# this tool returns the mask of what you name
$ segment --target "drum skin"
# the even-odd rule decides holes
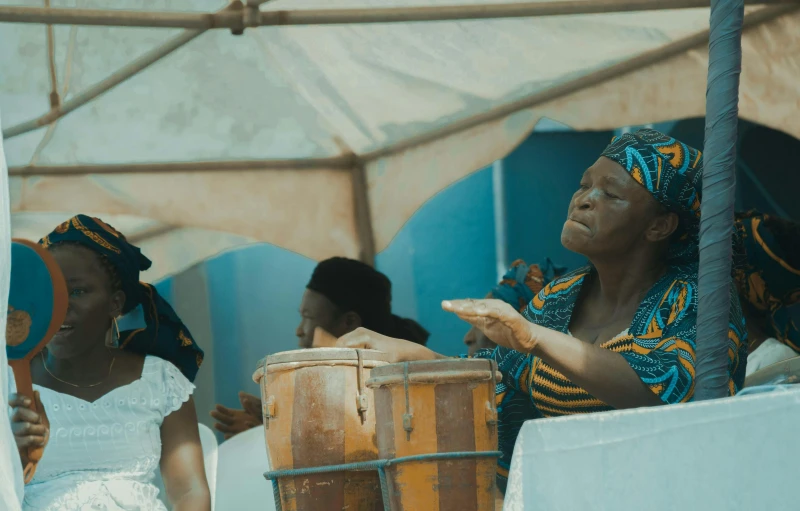
[[[496,451],[498,446],[495,398],[496,366],[492,360],[450,359],[389,365],[374,369],[367,386],[374,389],[377,415],[377,432],[380,458],[391,459],[432,453]],[[387,467],[387,475],[392,511],[486,511],[495,510],[497,458],[466,458],[403,463]]]
[[[281,353],[266,357],[260,377],[256,377],[261,387],[266,439],[272,470],[318,467],[378,459],[373,392],[364,385],[373,368],[387,364],[386,355],[375,351],[338,348],[318,348]],[[340,472],[279,478],[282,511],[383,511],[378,471]],[[361,398],[363,413],[359,412],[359,395],[366,396]],[[361,377],[357,352],[361,354]]]

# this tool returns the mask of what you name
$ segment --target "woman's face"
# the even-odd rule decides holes
[[[112,292],[110,279],[103,267],[99,257],[95,252],[80,246],[66,245],[51,248],[51,252],[60,267],[65,278],[69,295],[69,306],[63,325],[47,346],[49,354],[57,358],[71,358],[85,353],[100,344],[104,343],[113,318],[120,314],[124,301],[124,292]]]
[[[619,164],[602,156],[583,175],[578,189],[573,196],[568,209],[568,217],[563,227],[561,238],[564,247],[574,252],[593,258],[607,257],[630,252],[632,248],[638,244],[649,240],[658,241],[661,233],[649,232],[654,228],[663,230],[670,227],[662,225],[654,227],[654,219],[659,216],[669,216],[662,214],[660,206],[648,191],[631,177]],[[677,216],[673,221],[677,227]]]
[[[353,313],[340,313],[332,301],[320,293],[306,289],[303,296],[300,307],[301,321],[296,330],[299,348],[312,348],[315,329],[319,327],[338,338],[354,330],[360,325],[360,319]]]

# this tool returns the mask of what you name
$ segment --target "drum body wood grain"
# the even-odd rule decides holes
[[[272,470],[295,469],[343,464],[377,459],[378,453],[375,429],[375,410],[373,392],[364,385],[372,369],[387,363],[385,355],[376,351],[335,348],[320,348],[279,353],[266,358],[260,381],[266,438]],[[283,511],[379,511],[383,510],[379,478],[376,471],[351,471],[281,478],[279,484]]]
[[[438,360],[389,365],[374,369],[367,385],[375,390],[378,443],[380,458],[390,459],[432,453],[497,451],[497,416],[495,404],[495,388],[496,368],[492,360]],[[465,458],[404,463],[390,466],[387,471],[392,511],[494,511],[496,493],[496,458]]]

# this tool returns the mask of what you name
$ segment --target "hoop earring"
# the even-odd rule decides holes
[[[106,346],[110,348],[119,348],[120,333],[116,316],[112,320],[112,326],[108,331],[106,335]]]

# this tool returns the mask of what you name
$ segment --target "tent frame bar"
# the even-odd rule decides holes
[[[302,170],[327,170],[350,171],[354,164],[354,158],[351,154],[328,158],[216,161],[151,163],[125,164],[75,165],[32,166],[10,167],[7,174],[11,177],[79,176],[92,175],[129,174],[152,174],[233,171],[251,171]]]
[[[235,0],[225,9],[216,13],[194,13],[27,7],[5,6],[0,8],[0,22],[167,28],[179,28],[201,30],[227,28],[240,35],[247,26],[290,26],[344,24],[399,23],[430,21],[449,21],[614,13],[699,8],[708,8],[711,0],[577,0],[515,3],[486,5],[421,6],[413,7],[258,11],[258,2],[251,2],[246,6],[239,0]],[[796,4],[798,0],[749,0],[748,5]]]
[[[392,155],[451,135],[560,98],[663,61],[697,47],[708,44],[710,30],[704,30],[624,61],[482,113],[381,149],[358,156],[358,160],[366,164],[374,160]],[[324,169],[351,170],[355,163],[353,154],[329,158],[273,160],[125,164],[37,166],[9,167],[9,176],[75,176],[95,174],[197,172],[231,170]],[[766,8],[746,14],[744,20],[744,30],[750,29],[797,9],[800,5],[793,4]],[[98,95],[104,93],[99,84],[94,87]],[[88,91],[80,96],[88,95]]]
[[[356,227],[360,250],[359,259],[363,262],[375,267],[375,258],[377,253],[368,190],[368,185],[365,164],[361,161],[355,159],[351,171],[351,180],[353,195],[354,216]]]
[[[193,40],[204,32],[203,30],[186,31],[163,44],[139,57],[115,72],[106,78],[61,104],[53,103],[51,95],[51,109],[45,114],[37,118],[15,125],[4,130],[2,134],[4,139],[9,139],[35,130],[52,123],[96,98],[112,88],[145,69]]]

